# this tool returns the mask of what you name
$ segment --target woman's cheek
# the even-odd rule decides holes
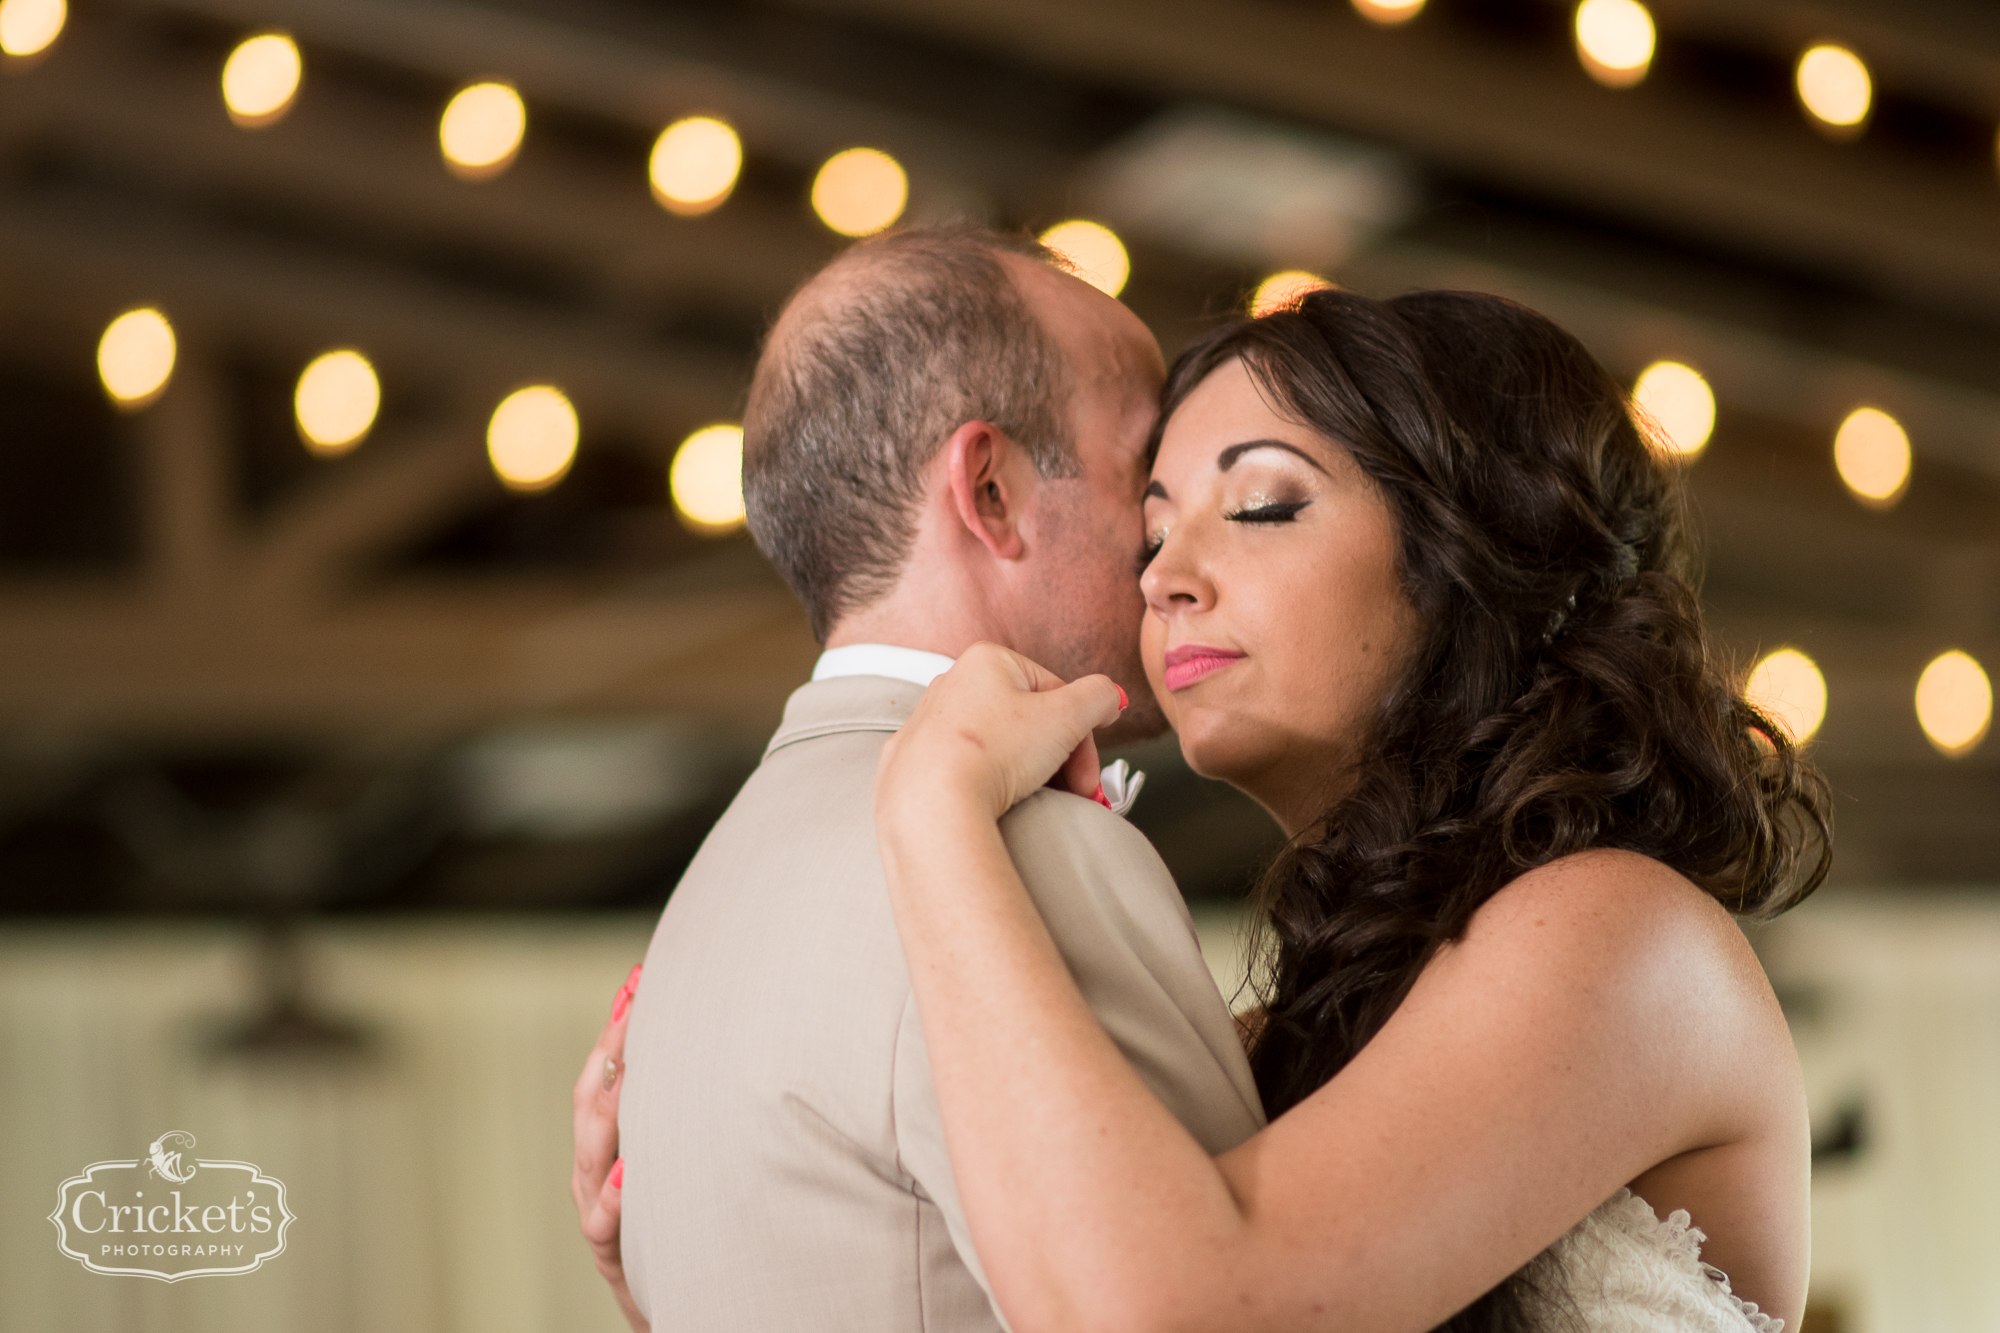
[[[1140,651],[1142,666],[1153,694],[1170,729],[1178,730],[1174,699],[1164,684],[1165,627],[1160,618],[1149,611],[1143,617],[1140,629]]]

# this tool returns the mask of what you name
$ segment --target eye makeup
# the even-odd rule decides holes
[[[1264,492],[1258,491],[1246,496],[1240,505],[1224,513],[1223,517],[1228,521],[1257,523],[1288,522],[1310,504],[1310,500],[1279,500]]]

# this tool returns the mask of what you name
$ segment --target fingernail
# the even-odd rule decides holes
[[[642,965],[635,965],[615,997],[612,1013],[612,1023],[622,1019],[632,1000],[641,972]]]
[[[1110,810],[1111,804],[1106,795],[1103,788],[1102,783],[1100,783],[1093,794],[1092,799],[1106,808]]]
[[[1128,696],[1121,686],[1116,686],[1114,682],[1114,687],[1117,688],[1119,697],[1119,708],[1121,712],[1126,710],[1129,703]]]
[[[622,1156],[615,1161],[609,1176],[609,1184],[614,1189],[622,1189],[623,1163]]]

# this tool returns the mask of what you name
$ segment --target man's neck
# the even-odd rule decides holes
[[[964,607],[945,609],[894,607],[877,604],[843,618],[830,628],[824,645],[828,649],[875,643],[956,658],[974,643],[988,641],[1011,645],[1008,630],[986,617],[966,614]]]

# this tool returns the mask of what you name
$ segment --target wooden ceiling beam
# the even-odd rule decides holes
[[[578,588],[531,585],[405,586],[304,619],[273,618],[251,606],[171,606],[134,589],[70,582],[0,589],[0,729],[162,738],[445,734],[528,713],[620,714],[689,712],[767,726],[784,696],[809,670],[815,649],[796,601],[773,577],[759,582],[689,593],[582,595]]]
[[[474,400],[491,401],[522,382],[557,382],[576,399],[588,430],[593,420],[642,435],[730,413],[749,369],[740,358],[694,342],[642,339],[624,324],[592,312],[481,293],[354,256],[258,237],[185,217],[135,214],[98,195],[45,191],[28,200],[16,195],[0,200],[0,273],[6,274],[9,307],[46,309],[55,318],[97,320],[139,301],[161,302],[189,345],[205,341],[295,350],[299,360],[335,344],[360,346],[387,378],[403,371],[446,379]]]
[[[579,12],[561,4],[496,6],[441,0],[412,5],[401,0],[124,0],[132,8],[191,14],[253,30],[284,27],[309,48],[321,44],[384,64],[428,73],[448,85],[493,75],[512,79],[531,103],[544,101],[654,129],[692,112],[722,113],[735,122],[755,150],[809,169],[841,149],[864,143],[890,150],[921,175],[976,186],[1033,187],[1064,165],[1046,149],[1015,137],[940,123],[930,117],[760,74],[743,65],[681,54],[706,44],[667,15],[626,13],[621,26],[608,26],[616,11]]]
[[[836,252],[839,239],[813,221],[802,198],[789,210],[755,196],[734,198],[714,214],[695,219],[674,218],[650,198],[642,152],[635,152],[628,174],[614,173],[599,162],[530,143],[519,162],[497,179],[469,184],[451,177],[438,154],[434,122],[327,79],[311,81],[296,108],[278,125],[247,133],[229,124],[211,73],[183,64],[162,62],[101,29],[81,34],[54,60],[10,86],[0,106],[0,137],[16,154],[51,152],[145,185],[163,197],[189,193],[294,217],[322,234],[360,236],[381,252],[465,252],[518,266],[524,274],[563,274],[595,303],[652,323],[685,308],[725,312],[752,327],[802,278]]]
[[[1079,77],[1181,97],[1216,99],[1371,137],[1448,170],[1657,231],[1679,233],[1766,262],[1822,269],[1856,284],[1993,322],[2000,319],[2000,204],[1990,172],[1961,172],[1919,158],[1823,140],[1797,115],[1756,115],[1659,80],[1617,93],[1591,83],[1564,42],[1541,53],[1479,39],[1421,20],[1393,29],[1376,29],[1338,3],[1303,6],[1215,0],[1105,0],[1082,7],[1064,0],[789,0],[798,9],[893,23]]]

